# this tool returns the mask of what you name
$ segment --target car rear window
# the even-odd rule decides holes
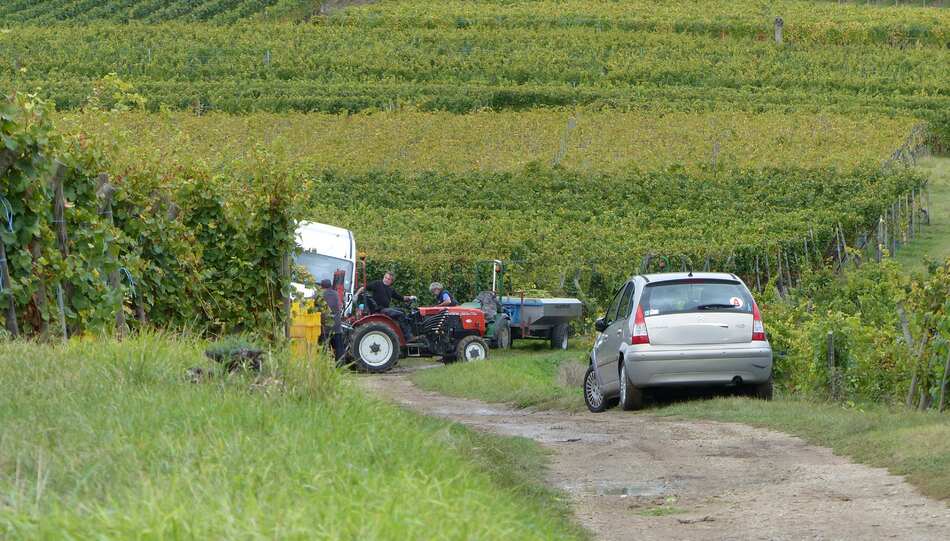
[[[747,289],[739,282],[727,280],[703,279],[687,279],[649,284],[645,287],[640,303],[646,317],[660,315],[697,312],[715,312],[752,313],[752,299]]]

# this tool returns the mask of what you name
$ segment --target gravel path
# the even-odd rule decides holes
[[[577,519],[600,540],[631,539],[885,539],[950,540],[950,507],[920,495],[908,483],[884,470],[857,464],[787,434],[731,423],[678,420],[612,410],[601,415],[524,410],[425,392],[412,384],[405,369],[390,374],[361,377],[359,382],[370,392],[417,411],[499,434],[532,438],[554,452],[548,481],[570,495]]]

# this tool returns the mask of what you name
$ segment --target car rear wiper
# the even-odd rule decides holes
[[[734,309],[739,307],[732,304],[710,303],[712,304],[703,304],[696,307],[699,310],[724,309]]]

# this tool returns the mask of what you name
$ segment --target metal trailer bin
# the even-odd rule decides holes
[[[512,338],[527,339],[550,339],[552,348],[567,349],[570,330],[570,321],[581,318],[583,305],[580,300],[573,298],[539,298],[503,296],[501,302],[504,312],[509,315]]]

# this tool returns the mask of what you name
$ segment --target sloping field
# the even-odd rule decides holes
[[[62,116],[61,125],[103,148],[115,172],[130,177],[159,176],[174,190],[205,177],[235,197],[251,183],[274,177],[291,177],[301,196],[300,216],[353,229],[375,268],[396,268],[406,288],[421,292],[432,279],[448,281],[458,296],[474,295],[472,263],[497,257],[526,261],[523,278],[530,287],[582,289],[580,293],[606,297],[613,283],[634,270],[648,253],[666,256],[672,266],[718,267],[763,283],[780,272],[820,263],[839,226],[848,232],[869,230],[893,200],[919,186],[922,181],[900,167],[882,166],[893,150],[903,145],[915,121],[905,118],[746,114],[672,114],[658,117],[634,113],[532,111],[455,115],[447,113],[382,113],[345,116],[284,114],[222,115],[95,113]]]
[[[768,10],[753,2],[670,2],[659,8],[652,2],[446,2],[392,1],[347,9],[300,24],[253,22],[224,26],[177,22],[154,25],[118,25],[106,22],[79,26],[17,25],[0,33],[0,86],[40,90],[64,108],[81,107],[97,80],[112,72],[135,84],[154,110],[160,106],[230,111],[347,111],[414,108],[460,112],[483,108],[524,110],[540,106],[592,105],[657,112],[723,110],[909,114],[932,122],[935,129],[945,130],[950,108],[950,47],[950,11],[932,8],[874,8],[826,3],[786,2]],[[785,17],[785,42],[780,46],[771,41],[775,15]]]
[[[9,0],[0,5],[0,24],[40,24],[61,23],[72,24],[96,21],[156,23],[175,20],[182,21],[205,21],[215,23],[227,23],[263,14],[282,13],[310,5],[312,10],[318,8],[320,2],[301,0]]]
[[[157,24],[102,22],[57,25],[27,24],[0,31],[0,86],[37,91],[58,103],[62,127],[101,148],[105,166],[133,186],[152,186],[156,177],[171,194],[193,184],[217,187],[221,201],[239,200],[243,189],[289,178],[304,205],[294,215],[352,228],[375,266],[397,268],[406,287],[422,291],[431,277],[448,281],[458,296],[473,292],[472,262],[486,257],[526,260],[525,285],[605,296],[613,281],[637,268],[646,254],[665,255],[667,267],[714,267],[739,273],[755,284],[825,261],[842,235],[853,245],[885,215],[892,231],[909,225],[909,204],[894,205],[922,184],[921,179],[888,162],[896,148],[916,149],[927,139],[945,145],[950,111],[950,48],[946,47],[950,17],[946,10],[918,7],[883,8],[822,2],[782,2],[767,9],[751,1],[703,2],[430,2],[393,0],[353,7],[292,24],[247,20],[227,26],[181,20]],[[142,101],[147,112],[68,113],[79,108],[136,107]],[[785,22],[783,44],[773,41],[773,21],[780,14]]]
[[[899,117],[787,113],[679,113],[657,114],[587,110],[559,111],[537,110],[522,112],[480,112],[460,115],[443,112],[382,112],[347,115],[254,113],[245,115],[169,113],[165,114],[127,113],[60,115],[59,124],[70,131],[82,131],[109,150],[110,159],[119,167],[140,168],[146,165],[167,171],[175,167],[202,164],[219,173],[254,172],[256,157],[264,153],[286,172],[318,176],[326,171],[350,174],[384,171],[450,173],[517,171],[529,164],[557,166],[581,172],[616,173],[630,169],[649,171],[677,168],[691,173],[728,168],[826,167],[845,170],[861,166],[880,166],[905,140],[918,122],[911,117]]]

